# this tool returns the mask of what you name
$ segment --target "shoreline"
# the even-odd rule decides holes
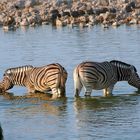
[[[101,25],[105,28],[108,28],[109,26],[113,26],[117,27],[123,24],[131,25],[132,24],[140,24],[140,0],[130,1],[132,0],[120,0],[119,2],[114,0],[115,1],[107,0],[74,0],[70,1],[64,0],[56,1],[58,0],[13,0],[15,1],[9,0],[2,0],[0,3],[0,25],[3,29],[4,30],[15,30],[20,27],[22,26],[29,27],[29,26],[34,27],[40,25],[45,25],[50,24],[53,26],[67,26],[76,27],[74,26],[83,27],[90,27],[96,25]]]

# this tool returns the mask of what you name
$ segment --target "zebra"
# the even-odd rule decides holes
[[[115,60],[113,60],[109,62],[108,61],[102,62],[95,62],[89,61],[80,63],[78,66],[76,66],[73,72],[74,88],[75,95],[76,97],[80,94],[82,87],[84,87],[85,95],[86,96],[90,96],[92,91],[92,89],[97,90],[102,90],[103,88],[103,92],[104,96],[112,95],[113,89],[115,84],[119,81],[128,81],[128,84],[136,88],[140,89],[140,77],[138,76],[136,68],[134,66],[121,61]]]
[[[14,85],[25,86],[27,89],[29,94],[30,93],[41,92],[45,92],[52,91],[52,98],[55,98],[65,96],[65,86],[67,78],[67,72],[64,67],[63,67],[58,63],[53,63],[51,64],[39,67],[34,67],[31,65],[26,65],[24,66],[7,69],[4,73],[2,82],[0,82],[0,91],[3,92],[4,92],[12,88],[13,88]]]

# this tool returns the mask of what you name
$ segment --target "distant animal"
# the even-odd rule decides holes
[[[14,85],[24,86],[27,88],[29,93],[33,93],[37,91],[44,92],[46,92],[50,90],[52,91],[52,97],[55,98],[65,96],[65,85],[67,78],[67,72],[64,67],[57,63],[53,63],[45,66],[39,67],[34,67],[30,65],[23,66],[19,67],[11,68],[6,70],[3,76],[3,79],[1,83],[0,81],[0,91],[3,92],[4,92],[12,88],[13,88]]]
[[[95,90],[99,90],[103,89],[104,96],[111,95],[115,84],[119,81],[128,81],[129,85],[130,85],[139,89],[140,89],[140,77],[138,76],[136,68],[132,65],[120,61],[114,60],[113,60],[109,62],[105,61],[106,62],[83,62],[77,66],[76,67],[74,70],[73,74],[74,84],[74,88],[75,96],[79,96],[80,92],[82,88],[83,87],[85,91],[85,96],[90,96],[92,92],[93,88]]]

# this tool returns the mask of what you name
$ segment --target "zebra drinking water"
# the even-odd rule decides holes
[[[92,89],[99,90],[103,89],[104,96],[111,95],[115,84],[119,81],[128,81],[128,83],[132,86],[137,88],[140,89],[140,77],[138,76],[136,68],[132,65],[119,61],[115,60],[111,60],[113,61],[107,62],[107,61],[99,63],[100,62],[84,62],[78,65],[74,70],[73,74],[74,84],[74,88],[75,96],[79,96],[82,87],[84,87],[85,93],[86,96],[90,96],[92,91]]]
[[[0,91],[3,92],[4,92],[10,89],[15,85],[24,86],[27,88],[29,93],[33,93],[37,91],[44,92],[46,92],[50,90],[52,91],[53,98],[62,97],[60,96],[65,96],[65,85],[67,78],[67,72],[64,67],[57,63],[53,63],[55,64],[50,64],[45,66],[39,67],[34,67],[30,65],[18,67],[12,68],[6,70],[3,76],[3,80],[4,81],[0,82]]]

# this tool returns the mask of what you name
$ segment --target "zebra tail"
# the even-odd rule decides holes
[[[82,86],[81,79],[80,81],[79,68],[81,66],[77,66],[74,70],[73,74],[74,84],[74,88],[75,96],[78,97],[80,93]]]
[[[9,79],[9,78],[4,76],[2,81],[0,83],[0,93],[4,92],[12,88],[13,88],[14,85],[13,85]]]
[[[62,96],[64,96],[65,98],[66,92],[66,84],[68,73],[67,72],[63,67],[62,73],[61,80],[60,84],[61,82],[61,90]]]

